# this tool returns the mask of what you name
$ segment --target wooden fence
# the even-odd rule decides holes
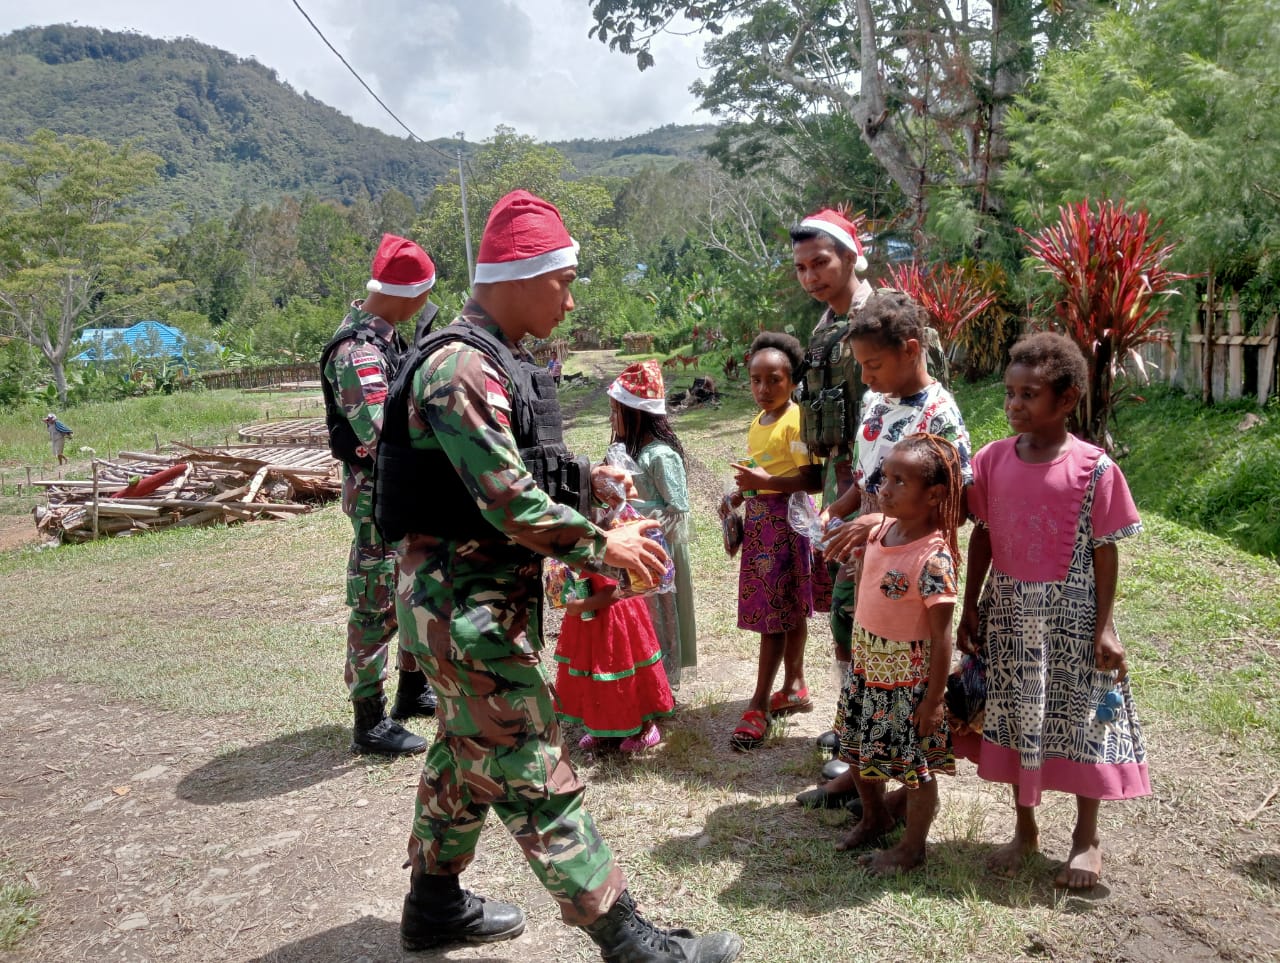
[[[249,367],[202,373],[196,376],[208,389],[233,388],[243,389],[267,387],[281,384],[308,381],[319,381],[319,368],[316,362],[299,364],[281,364]]]
[[[1209,318],[1209,305],[1205,305],[1188,333],[1182,335],[1162,329],[1153,332],[1154,339],[1141,347],[1141,353],[1150,368],[1158,371],[1160,380],[1177,385],[1192,394],[1204,395],[1206,322],[1210,322],[1211,400],[1236,400],[1251,396],[1262,406],[1280,389],[1280,314],[1274,310],[1255,327],[1259,334],[1246,334],[1247,325],[1241,315],[1238,295],[1229,300],[1213,304],[1214,317]]]

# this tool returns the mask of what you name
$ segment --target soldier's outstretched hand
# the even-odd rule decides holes
[[[652,520],[643,519],[606,531],[605,565],[637,571],[645,571],[656,581],[665,573],[668,556],[660,544],[643,533],[656,526]]]

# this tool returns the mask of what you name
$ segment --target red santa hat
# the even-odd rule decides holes
[[[529,278],[576,265],[579,245],[569,234],[558,209],[550,203],[524,190],[515,190],[499,200],[490,213],[480,245],[473,283],[495,283]]]
[[[392,234],[384,234],[371,266],[371,278],[366,284],[367,291],[403,298],[415,298],[431,289],[436,279],[435,267],[426,252],[415,242]]]
[[[664,382],[660,366],[657,361],[649,360],[629,365],[608,388],[607,393],[612,399],[625,406],[656,415],[666,415]]]
[[[825,209],[808,216],[801,221],[800,228],[819,231],[833,238],[837,244],[854,253],[858,256],[854,266],[857,273],[864,273],[867,269],[868,265],[857,229],[851,221],[838,211],[830,209]]]

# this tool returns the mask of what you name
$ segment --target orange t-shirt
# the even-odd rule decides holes
[[[936,532],[903,545],[885,546],[882,539],[892,523],[892,519],[886,519],[868,540],[858,587],[856,621],[867,632],[895,642],[931,641],[927,608],[942,603],[954,603],[958,597],[954,561],[943,536]]]

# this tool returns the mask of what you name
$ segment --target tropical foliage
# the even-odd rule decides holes
[[[1151,329],[1167,315],[1167,298],[1176,292],[1175,284],[1190,277],[1165,267],[1174,249],[1162,236],[1153,235],[1146,211],[1129,211],[1124,204],[1104,200],[1095,205],[1085,201],[1060,208],[1059,220],[1028,240],[1028,249],[1037,269],[1051,276],[1057,284],[1051,309],[1066,333],[1077,343],[1090,363],[1089,389],[1081,400],[1076,429],[1087,438],[1110,448],[1110,426],[1116,401],[1115,380],[1127,367],[1141,374],[1144,364],[1137,348],[1149,339]]]

